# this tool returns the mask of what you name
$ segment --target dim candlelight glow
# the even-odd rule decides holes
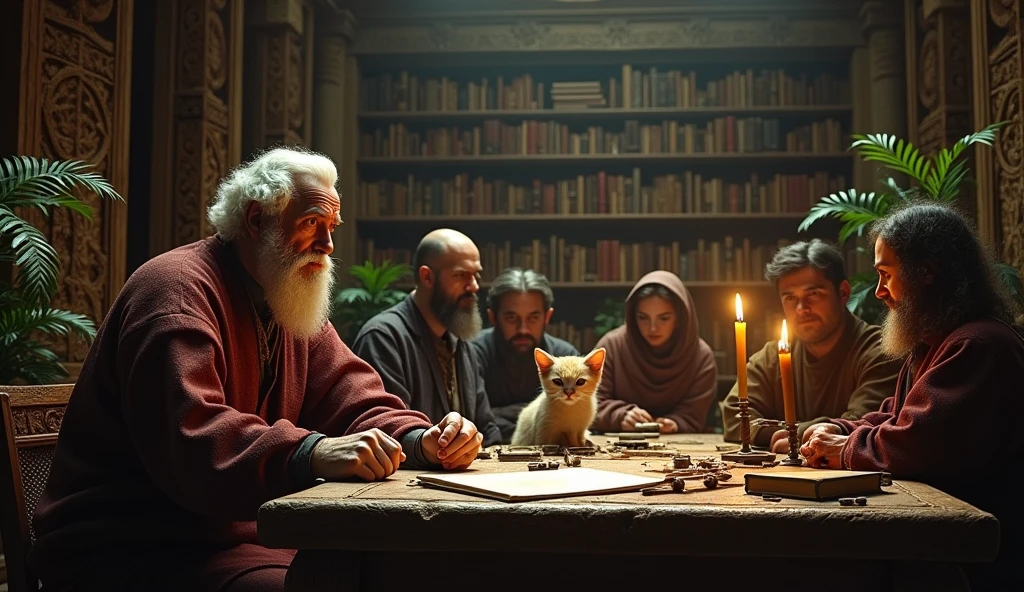
[[[787,327],[786,320],[782,320],[781,338],[779,342],[778,341],[780,351],[788,351],[789,347]]]
[[[735,300],[736,316],[736,320],[740,322],[744,321],[743,314],[742,305],[742,301],[740,296],[737,292]]]

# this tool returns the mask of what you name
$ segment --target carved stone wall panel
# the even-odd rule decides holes
[[[46,1],[41,4],[38,21],[25,23],[26,34],[40,41],[26,48],[23,62],[29,73],[29,84],[38,85],[37,99],[21,104],[22,124],[19,152],[55,159],[87,161],[121,193],[127,193],[131,31],[131,0]],[[51,305],[87,315],[100,322],[124,281],[126,222],[126,206],[83,194],[79,196],[95,210],[93,221],[58,208],[50,219],[34,213],[27,214],[55,246],[62,265],[62,275]],[[48,343],[61,358],[73,363],[83,360],[88,348],[78,339],[55,339]]]
[[[174,73],[172,78],[158,81],[158,93],[164,93],[167,98],[160,106],[167,112],[164,117],[155,111],[156,124],[154,154],[151,255],[206,237],[212,232],[206,220],[206,212],[216,190],[217,183],[240,158],[239,137],[241,132],[239,119],[230,112],[241,109],[241,0],[176,0],[170,3],[168,16],[175,25],[172,30],[173,39],[167,43],[176,51],[167,57]]]
[[[970,8],[967,0],[921,0],[915,3],[915,22],[907,29],[917,41],[916,86],[917,109],[911,109],[921,115],[917,125],[918,135],[913,139],[924,154],[932,154],[952,144],[972,130],[970,67]]]
[[[764,18],[721,18],[676,16],[650,20],[617,18],[579,22],[560,22],[547,19],[523,20],[514,23],[458,22],[425,23],[420,25],[392,25],[369,22],[357,30],[354,48],[354,54],[392,54],[396,53],[447,52],[618,50],[805,46],[810,47],[854,47],[863,45],[863,39],[856,27],[838,20],[818,19],[791,19],[783,16]]]
[[[988,0],[988,21],[985,32],[988,46],[989,112],[991,121],[1009,121],[1008,125],[1000,131],[994,150],[991,173],[997,209],[997,241],[1001,246],[1002,260],[1024,270],[1024,171],[1022,167],[1024,144],[1024,121],[1022,117],[1022,51],[1024,47],[1021,36],[1021,2],[1017,0]]]
[[[277,2],[266,1],[256,4],[255,13],[246,24],[250,59],[259,59],[260,63],[249,71],[255,75],[246,81],[248,92],[261,97],[257,105],[258,112],[247,115],[246,152],[280,144],[309,146],[311,142],[310,113],[312,106],[312,55],[313,25],[311,9],[302,0],[281,0]]]

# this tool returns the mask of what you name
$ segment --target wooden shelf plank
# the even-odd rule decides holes
[[[673,117],[683,117],[691,119],[699,119],[723,116],[775,116],[779,117],[837,115],[850,114],[853,110],[852,105],[798,105],[794,106],[773,106],[727,107],[723,106],[679,108],[675,107],[626,109],[618,108],[505,110],[420,111],[363,111],[357,116],[364,121],[401,121],[405,122],[422,121],[472,121],[492,119],[509,120],[524,119],[557,119],[598,120],[643,119]]]
[[[691,162],[718,163],[748,163],[760,161],[787,162],[852,161],[854,154],[846,152],[835,153],[754,152],[750,153],[652,154],[603,154],[585,155],[563,154],[451,156],[375,157],[363,157],[356,159],[359,166],[378,165],[462,165],[469,166],[478,165],[505,164],[554,165],[578,163],[642,163],[665,162],[684,164]]]

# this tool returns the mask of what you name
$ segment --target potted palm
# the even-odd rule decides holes
[[[63,207],[88,218],[92,217],[92,208],[73,194],[78,191],[90,192],[100,197],[120,201],[125,201],[102,176],[91,171],[88,163],[76,160],[54,161],[27,156],[0,158],[0,264],[17,266],[17,274],[11,283],[0,281],[0,384],[39,384],[55,382],[68,376],[58,357],[40,337],[78,336],[90,342],[96,333],[95,323],[83,315],[51,307],[50,302],[56,290],[61,266],[57,252],[38,229],[17,213],[26,210],[37,210],[49,217],[54,208]]]
[[[799,231],[806,231],[817,221],[827,217],[837,219],[843,224],[839,232],[838,240],[841,245],[850,237],[863,235],[865,228],[885,215],[891,207],[901,202],[914,199],[929,199],[951,204],[959,199],[963,184],[969,181],[965,150],[974,144],[993,145],[997,130],[1008,122],[997,122],[960,139],[950,148],[944,148],[930,159],[923,156],[913,144],[889,134],[853,135],[852,149],[856,149],[863,160],[881,163],[890,173],[884,179],[886,190],[866,193],[851,189],[822,197],[799,225]],[[873,273],[855,275],[850,279],[853,286],[848,304],[850,310],[869,322],[877,322],[883,311],[882,305],[873,295],[875,280]],[[1012,295],[1020,304],[1024,304],[1024,293],[1019,272],[1011,266],[1000,263],[998,268]],[[913,186],[904,190],[893,177],[892,173],[902,174],[910,179]]]
[[[403,300],[407,296],[406,292],[391,287],[393,283],[411,274],[410,266],[385,260],[380,267],[367,260],[363,265],[354,265],[348,268],[348,272],[359,282],[358,286],[343,288],[333,298],[333,314],[331,320],[346,343],[352,344],[360,329],[370,318]]]

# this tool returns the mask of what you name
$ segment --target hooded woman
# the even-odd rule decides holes
[[[691,295],[677,276],[667,271],[655,271],[644,276],[633,288],[626,300],[625,324],[604,335],[596,345],[607,350],[602,380],[598,392],[598,411],[593,425],[594,429],[607,432],[632,431],[638,422],[658,422],[661,433],[702,432],[705,428],[708,411],[715,399],[717,382],[716,366],[711,348],[699,337],[697,316]]]

